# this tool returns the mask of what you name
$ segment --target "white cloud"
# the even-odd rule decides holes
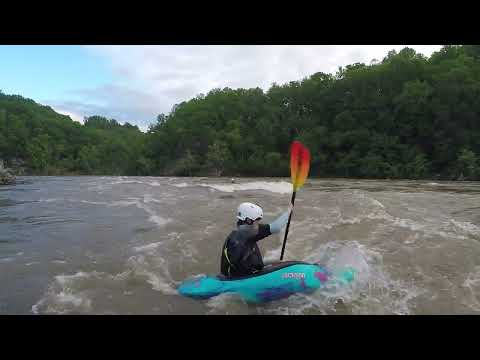
[[[78,113],[70,111],[68,111],[58,107],[51,106],[55,112],[68,116],[73,120],[83,124],[83,116]]]
[[[369,64],[372,59],[382,60],[391,49],[400,51],[405,45],[302,45],[262,46],[240,45],[225,46],[221,45],[135,46],[89,46],[85,47],[89,53],[106,61],[111,68],[115,78],[115,82],[100,88],[82,90],[76,93],[87,102],[97,104],[92,109],[100,107],[104,116],[116,114],[117,120],[144,125],[154,122],[158,113],[168,113],[173,105],[218,87],[245,88],[260,87],[266,90],[275,82],[279,84],[302,79],[317,72],[334,73],[342,66],[357,62],[363,62]],[[441,45],[407,45],[427,56],[439,49]]]

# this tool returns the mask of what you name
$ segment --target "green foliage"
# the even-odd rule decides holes
[[[27,144],[27,148],[26,150],[31,167],[38,172],[41,173],[46,169],[50,162],[52,158],[52,148],[49,142],[50,138],[47,134],[43,134],[34,138]]]
[[[171,173],[176,176],[193,176],[193,174],[199,171],[201,167],[198,165],[197,157],[192,154],[190,150],[187,150],[185,155],[176,162],[175,161],[174,167]]]
[[[215,143],[209,146],[207,156],[206,154],[207,165],[215,170],[216,176],[221,176],[224,172],[226,164],[230,161],[232,157],[228,148],[227,144],[221,141],[216,141]]]
[[[413,179],[421,179],[427,177],[429,174],[429,163],[426,157],[423,153],[418,153],[412,161],[411,163],[407,164],[407,171]]]
[[[470,180],[477,180],[480,176],[480,170],[477,157],[475,153],[465,148],[461,150],[458,156],[458,171],[460,174],[460,176]]]
[[[67,116],[61,115],[55,112],[49,107],[40,105],[31,100],[15,95],[8,95],[0,94],[0,158],[9,163],[16,159],[25,161],[30,173],[49,175],[72,174],[104,174],[127,175],[145,174],[145,170],[150,161],[139,161],[143,156],[145,135],[137,127],[127,123],[122,125],[115,121],[96,116],[85,119],[85,125],[74,122]]]
[[[64,173],[130,175],[174,175],[187,176],[204,175],[289,176],[289,145],[296,138],[309,146],[312,156],[310,176],[330,176],[372,178],[455,178],[480,179],[480,127],[480,45],[454,46],[448,45],[428,58],[407,47],[399,52],[391,51],[380,61],[352,64],[338,70],[335,75],[320,73],[281,85],[274,84],[265,92],[261,89],[216,89],[175,105],[169,114],[160,114],[145,134],[128,122],[122,125],[115,120],[97,116],[86,118],[83,125],[23,97],[0,94],[0,157],[7,161],[25,159],[33,173]]]
[[[117,128],[121,126],[116,120],[112,119],[110,120],[106,118],[99,116],[90,116],[92,117],[87,117],[84,121],[84,126],[87,127],[99,129],[112,129]],[[127,123],[127,128],[131,127],[131,125]]]
[[[80,150],[78,154],[77,161],[77,167],[82,173],[87,174],[94,174],[99,167],[100,159],[100,155],[99,150],[96,146],[90,145],[84,145]]]

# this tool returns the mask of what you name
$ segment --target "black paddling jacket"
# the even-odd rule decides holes
[[[260,250],[257,245],[257,241],[271,235],[270,226],[269,224],[259,224],[257,235],[249,236],[248,232],[239,230],[232,231],[225,241],[222,249],[221,264],[221,273],[226,276],[233,277],[252,274],[263,269],[264,266]]]

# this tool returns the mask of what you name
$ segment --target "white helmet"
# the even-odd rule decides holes
[[[248,218],[255,221],[256,220],[263,218],[263,211],[261,207],[255,204],[246,202],[241,204],[240,204],[237,210],[237,219],[244,221]]]

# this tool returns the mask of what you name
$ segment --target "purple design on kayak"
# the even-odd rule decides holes
[[[276,300],[288,297],[294,293],[295,292],[290,289],[290,287],[281,287],[277,288],[271,288],[258,294],[258,297],[263,301],[267,301]]]
[[[328,280],[328,275],[326,273],[320,272],[315,272],[314,275],[316,278],[320,280],[320,282],[324,283],[325,282]]]

